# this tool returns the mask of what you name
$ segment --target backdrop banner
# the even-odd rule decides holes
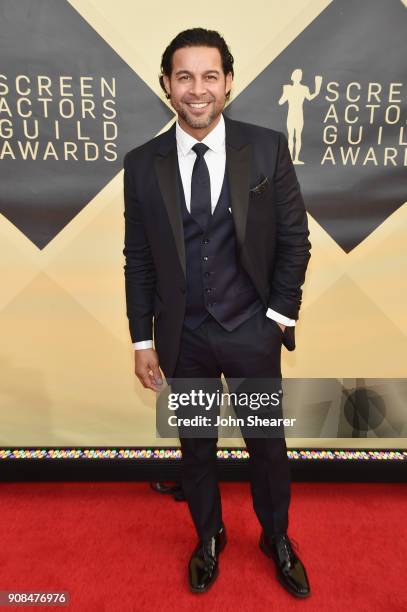
[[[205,13],[183,0],[173,7],[162,4],[158,20],[155,5],[131,0],[0,0],[0,281],[0,405],[1,415],[0,446],[133,446],[178,445],[178,440],[157,431],[155,393],[143,389],[134,373],[134,358],[126,314],[124,283],[123,158],[126,152],[169,128],[176,118],[158,83],[161,55],[172,38],[181,30],[198,25],[221,32],[235,57],[235,77],[230,101],[224,111],[229,117],[285,132],[307,209],[312,247],[293,353],[282,349],[282,369],[287,388],[287,411],[298,420],[287,436],[288,446],[405,448],[407,440],[406,396],[407,378],[407,194],[407,115],[406,110],[407,0],[328,0],[269,2],[253,1],[237,10],[219,11],[219,2],[208,0]],[[221,445],[242,446],[243,441],[234,428],[222,430]]]

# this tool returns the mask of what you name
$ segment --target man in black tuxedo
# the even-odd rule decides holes
[[[223,38],[215,31],[196,28],[179,33],[162,55],[160,82],[179,118],[169,130],[127,153],[124,160],[125,228],[125,285],[130,334],[135,350],[135,372],[144,387],[157,391],[162,383],[161,367],[168,381],[195,377],[219,381],[222,373],[228,379],[281,378],[281,346],[295,350],[294,332],[311,248],[305,208],[284,133],[231,119],[221,113],[230,95],[233,77],[233,58]],[[290,482],[286,443],[284,437],[244,438],[250,455],[251,487],[254,508],[262,528],[259,542],[261,550],[275,562],[279,581],[293,595],[304,598],[311,592],[306,572],[287,534]],[[218,576],[219,555],[226,543],[226,528],[222,520],[220,493],[216,473],[216,437],[180,437],[183,459],[182,485],[199,539],[189,562],[189,581],[192,592],[205,592]]]

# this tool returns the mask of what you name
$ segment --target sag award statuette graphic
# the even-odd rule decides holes
[[[393,0],[333,0],[312,21],[304,21],[304,29],[294,38],[287,38],[285,48],[275,56],[271,50],[265,52],[265,63],[270,52],[270,62],[227,107],[226,112],[229,117],[282,132],[286,137],[308,212],[345,253],[349,254],[366,240],[406,202],[407,131],[406,104],[407,87],[404,57],[407,53],[407,1]]]
[[[302,134],[304,123],[304,117],[303,106],[305,100],[311,101],[320,93],[322,81],[322,76],[315,76],[315,89],[314,93],[310,93],[309,87],[301,83],[302,77],[302,69],[297,69],[292,72],[291,78],[293,85],[285,84],[283,87],[283,93],[278,102],[280,106],[286,102],[288,105],[287,124],[288,142],[291,155],[294,164],[305,164],[299,158],[302,142]]]

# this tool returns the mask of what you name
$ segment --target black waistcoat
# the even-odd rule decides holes
[[[178,163],[178,190],[181,203],[185,248],[187,281],[186,308],[184,324],[191,329],[195,329],[211,314],[226,330],[232,331],[264,306],[251,279],[238,260],[236,250],[236,240],[234,224],[230,206],[229,188],[226,170],[224,177],[221,192],[214,211],[206,228],[202,228],[193,218],[186,207],[185,198]]]

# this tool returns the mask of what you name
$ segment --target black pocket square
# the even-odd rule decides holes
[[[269,183],[267,175],[264,179],[262,179],[260,183],[250,189],[249,191],[255,195],[257,195],[263,193],[267,188]]]

